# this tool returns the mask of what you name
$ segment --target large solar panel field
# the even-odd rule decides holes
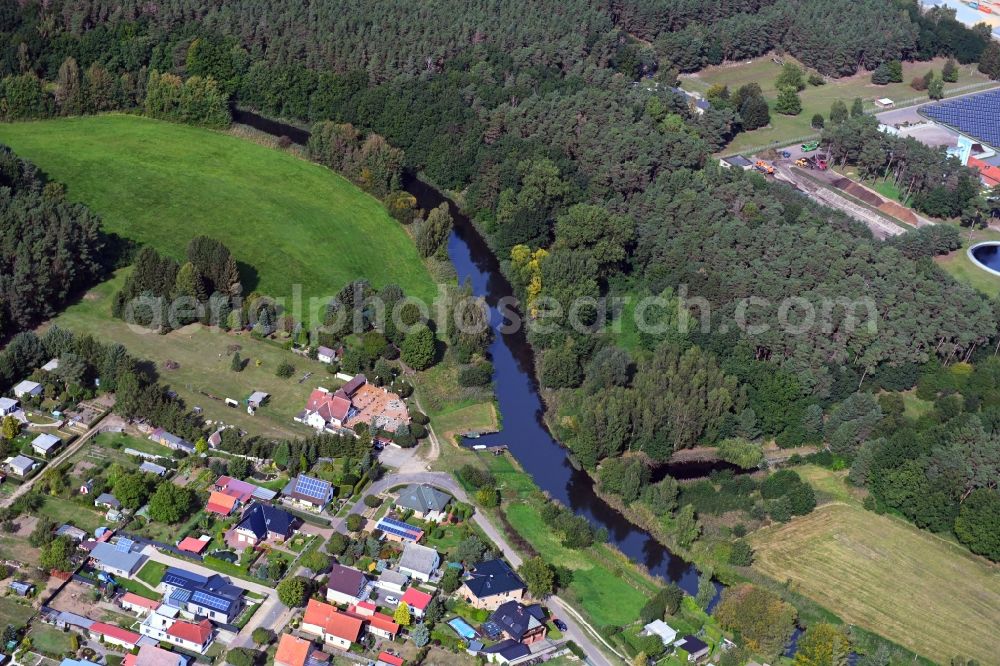
[[[919,111],[931,119],[955,129],[981,142],[1000,149],[1000,88],[982,93],[954,99],[922,107]]]

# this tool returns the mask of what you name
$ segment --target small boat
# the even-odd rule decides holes
[[[979,10],[985,13],[990,14],[992,13],[992,8],[987,5],[984,4],[979,6]]]
[[[482,433],[473,431],[471,432],[467,432],[462,434],[462,437],[467,438],[478,438],[482,435],[480,434]]]
[[[486,450],[487,446],[482,444],[478,444],[478,445],[471,446],[473,450]]]
[[[978,9],[979,7],[979,3],[974,1],[969,1],[971,2],[967,2],[967,4],[970,8],[974,9]]]

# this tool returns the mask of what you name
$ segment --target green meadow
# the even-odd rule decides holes
[[[435,294],[434,285],[406,230],[386,213],[381,203],[332,171],[286,152],[262,146],[224,133],[128,115],[113,114],[0,125],[0,141],[44,170],[51,179],[66,184],[68,198],[84,203],[102,216],[106,230],[182,259],[189,239],[201,233],[226,243],[242,265],[244,286],[280,298],[291,299],[294,285],[301,285],[302,299],[329,297],[350,281],[365,277],[376,287],[395,282],[408,294],[430,300]]]

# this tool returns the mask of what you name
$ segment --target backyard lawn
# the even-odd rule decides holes
[[[150,560],[137,572],[136,577],[151,587],[155,588],[162,579],[165,573],[167,566],[161,563]]]
[[[56,496],[43,495],[44,503],[36,513],[48,517],[58,525],[69,523],[92,534],[100,526],[106,523],[102,514],[91,505]]]
[[[857,499],[842,490],[844,472],[836,473],[816,467],[803,467],[801,472],[816,488],[841,500],[818,507],[813,513],[755,532],[750,538],[755,550],[754,568],[828,608],[844,620],[877,633],[939,663],[948,663],[957,653],[988,663],[995,661],[994,647],[983,637],[999,635],[1000,623],[1000,578],[995,567],[968,553],[965,549],[893,517],[879,515],[862,509]]]
[[[9,597],[0,597],[0,626],[5,627],[9,624],[18,627],[24,626],[33,613],[33,609],[26,604],[20,603],[13,598]]]
[[[794,142],[805,136],[818,133],[810,127],[812,115],[819,113],[828,118],[831,105],[837,99],[843,100],[849,108],[854,98],[861,97],[868,109],[874,108],[872,102],[878,98],[888,97],[900,104],[916,98],[927,99],[927,93],[915,90],[908,85],[914,77],[923,76],[930,68],[939,73],[945,60],[940,58],[927,62],[903,63],[903,82],[878,87],[870,82],[870,73],[865,72],[839,79],[828,79],[826,85],[808,87],[799,93],[803,108],[798,116],[787,116],[775,113],[772,109],[778,93],[774,82],[781,69],[768,55],[745,62],[709,67],[696,73],[681,76],[681,86],[685,89],[704,93],[711,86],[717,84],[727,85],[732,93],[745,83],[758,82],[771,107],[771,126],[739,134],[732,143],[722,151],[728,155],[775,142]],[[996,84],[978,71],[975,64],[959,66],[960,73],[958,82],[945,84],[945,95],[949,96],[957,90],[963,91],[968,86],[977,85],[984,89]],[[784,56],[786,61],[796,62],[794,58]]]
[[[33,646],[36,650],[49,656],[58,657],[62,656],[72,649],[70,633],[45,624],[34,623],[28,635],[32,640]]]
[[[435,287],[407,232],[386,213],[381,203],[330,170],[294,156],[222,133],[135,116],[113,114],[98,116],[38,121],[0,125],[0,141],[66,185],[69,198],[87,204],[103,217],[105,230],[154,247],[180,260],[191,237],[204,233],[225,243],[245,266],[243,273],[245,293],[256,290],[291,302],[297,286],[305,307],[311,298],[330,298],[352,279],[367,278],[375,287],[397,282],[408,294],[430,300],[436,295]]]

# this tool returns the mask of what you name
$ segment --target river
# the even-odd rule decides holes
[[[591,476],[571,465],[567,449],[554,439],[544,423],[543,405],[535,378],[533,352],[522,329],[515,332],[497,335],[489,349],[494,366],[494,386],[503,424],[503,431],[468,440],[467,444],[505,445],[542,490],[594,524],[607,529],[608,541],[632,560],[645,566],[650,573],[677,584],[692,596],[697,592],[698,572],[693,565],[674,554],[597,495]],[[471,222],[454,204],[431,186],[415,178],[407,178],[406,189],[416,197],[419,207],[426,210],[448,202],[455,225],[448,243],[448,253],[461,282],[470,281],[474,295],[484,297],[490,308],[494,328],[501,324],[497,303],[503,298],[514,295],[511,286],[502,273],[498,261]],[[287,136],[297,143],[306,143],[309,135],[307,131],[271,120],[246,111],[233,109],[234,121],[274,135]],[[705,462],[674,466],[670,473],[679,477],[703,475],[710,469]]]

